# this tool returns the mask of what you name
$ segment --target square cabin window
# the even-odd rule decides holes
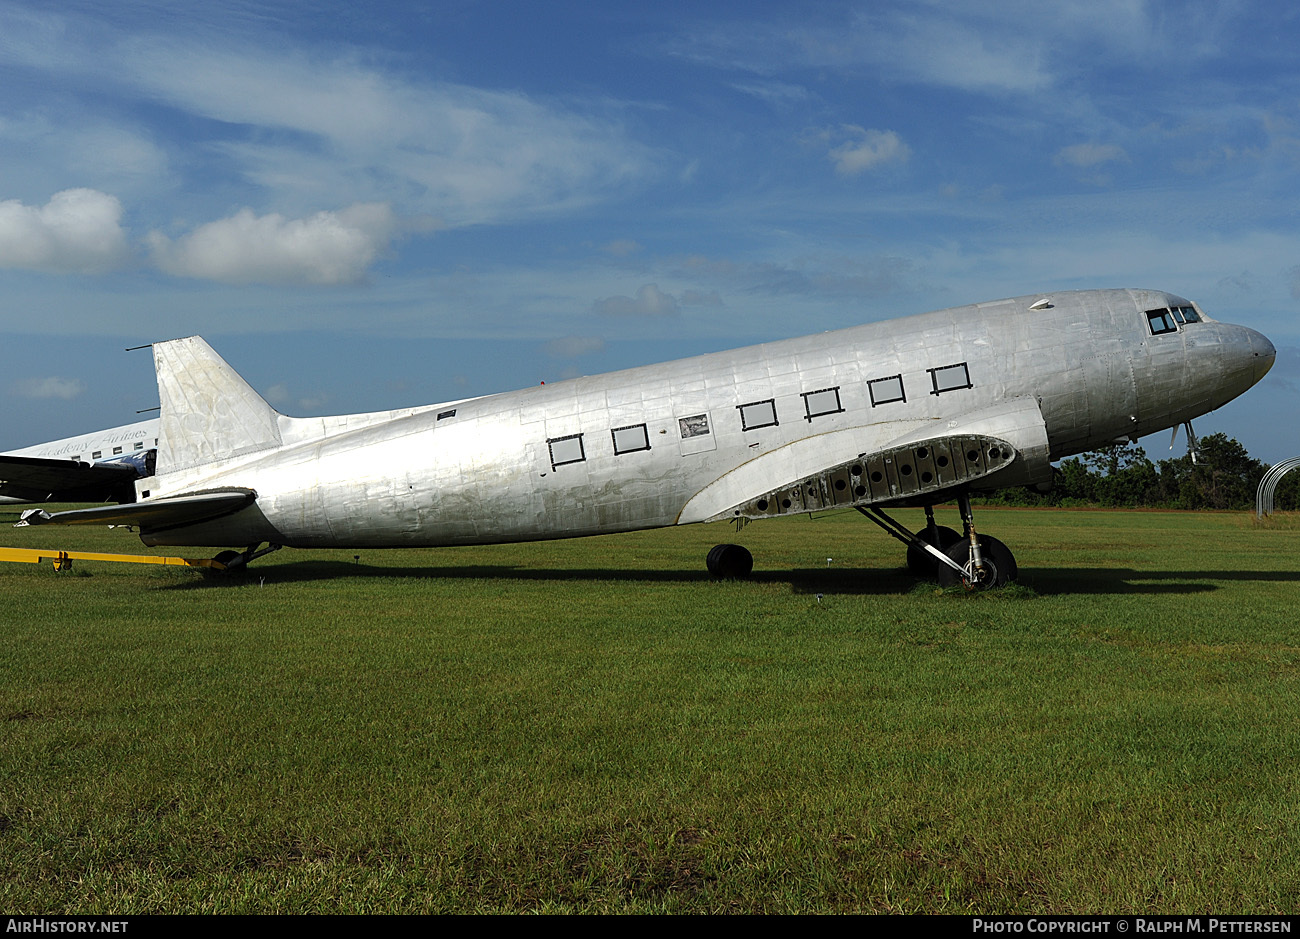
[[[811,422],[813,418],[825,415],[844,412],[840,400],[838,387],[803,393],[806,412],[806,420]]]
[[[585,453],[582,440],[583,434],[576,434],[563,437],[548,439],[553,470],[561,466],[585,461]]]
[[[746,431],[765,427],[778,425],[775,408],[774,399],[760,401],[738,406],[742,420],[742,429]]]
[[[648,438],[647,424],[642,424],[616,428],[611,431],[615,455],[647,450],[651,449]]]
[[[932,394],[936,395],[955,390],[968,389],[972,387],[966,363],[957,364],[928,370],[932,377],[933,387]]]
[[[901,374],[869,381],[868,386],[871,399],[872,407],[890,403],[906,401]]]

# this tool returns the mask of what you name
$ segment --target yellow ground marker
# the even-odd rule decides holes
[[[192,559],[164,556],[154,556],[12,548],[0,548],[0,561],[38,563],[49,560],[57,571],[71,570],[73,560],[103,561],[192,567],[225,570],[225,565],[212,559]]]

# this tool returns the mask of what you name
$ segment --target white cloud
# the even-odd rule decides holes
[[[420,82],[348,59],[328,59],[276,52],[227,51],[146,40],[116,49],[122,69],[141,90],[185,111],[231,126],[262,129],[256,136],[242,133],[213,141],[249,180],[278,192],[295,194],[306,204],[320,204],[328,193],[345,192],[362,201],[399,201],[410,210],[432,213],[448,225],[469,225],[583,205],[620,191],[651,171],[650,151],[628,139],[617,123],[515,92],[489,90],[445,82]]]
[[[906,162],[910,156],[910,150],[895,131],[867,129],[854,125],[844,125],[840,131],[850,139],[828,151],[828,157],[835,165],[837,173],[847,176],[853,176],[885,164]]]
[[[606,345],[603,338],[592,336],[568,336],[549,341],[546,345],[546,353],[553,358],[575,358],[582,355],[603,351]]]
[[[33,378],[18,381],[15,385],[15,390],[18,395],[26,398],[43,399],[54,398],[68,401],[85,392],[85,383],[79,379],[71,379],[52,376],[43,378]]]
[[[604,98],[559,100],[420,77],[409,63],[312,44],[309,37],[277,41],[260,32],[255,40],[226,24],[214,30],[198,12],[182,9],[164,16],[27,12],[0,5],[0,60],[30,71],[52,87],[87,87],[145,105],[136,111],[175,110],[160,138],[170,141],[178,131],[202,138],[168,166],[173,173],[231,173],[275,192],[284,211],[301,214],[319,205],[382,201],[402,206],[404,214],[428,213],[449,226],[480,224],[569,209],[625,194],[631,185],[655,172],[658,154],[630,138],[620,122],[624,106]],[[125,130],[105,151],[120,175],[165,162],[147,139]],[[56,128],[85,115],[64,115]],[[75,140],[72,131],[62,131],[59,139]]]
[[[1082,143],[1065,147],[1058,151],[1053,161],[1058,166],[1071,166],[1081,168],[1089,168],[1103,163],[1115,161],[1128,162],[1129,156],[1121,146],[1106,144]]]
[[[635,298],[626,296],[612,296],[598,300],[594,305],[594,310],[599,313],[609,315],[654,316],[668,316],[677,315],[680,311],[680,305],[677,299],[671,294],[661,291],[656,284],[647,284],[640,287]]]
[[[612,241],[602,246],[601,250],[615,257],[625,257],[642,250],[642,246],[634,240],[621,239]]]
[[[692,289],[686,289],[681,296],[681,305],[686,306],[699,306],[720,307],[724,305],[722,300],[717,291],[704,291]]]
[[[109,270],[122,264],[128,255],[126,235],[120,224],[122,208],[116,197],[91,189],[84,189],[58,191],[45,206],[27,206],[17,200],[0,202],[0,267],[39,270],[64,273],[91,273]]]
[[[377,256],[388,247],[396,228],[396,220],[389,206],[382,204],[357,204],[338,212],[322,211],[303,219],[288,219],[276,213],[258,216],[246,208],[228,218],[208,223],[174,241],[157,231],[147,238],[159,268],[170,274],[231,283],[338,285],[360,282]]]

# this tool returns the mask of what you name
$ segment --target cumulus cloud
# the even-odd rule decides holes
[[[608,315],[631,316],[673,316],[680,312],[680,303],[672,294],[661,291],[656,284],[646,284],[639,288],[635,298],[626,296],[613,296],[597,300],[593,307],[595,312]]]
[[[357,204],[337,212],[323,211],[306,218],[290,219],[276,213],[259,216],[246,207],[231,217],[203,225],[175,241],[156,231],[147,238],[158,266],[167,273],[234,284],[336,285],[360,282],[377,256],[387,248],[397,229],[396,219],[388,204]]]
[[[126,233],[121,226],[122,206],[115,197],[92,189],[78,188],[58,192],[43,206],[28,206],[17,200],[0,201],[0,267],[38,270],[63,273],[91,273],[109,270],[122,264],[128,256]]]
[[[19,396],[36,399],[46,399],[50,398],[70,400],[85,392],[85,383],[79,379],[71,379],[54,376],[42,378],[32,378],[18,381],[15,385],[15,391]]]
[[[896,132],[888,130],[867,129],[854,125],[842,125],[839,135],[848,137],[847,141],[829,150],[828,157],[835,165],[837,173],[846,176],[856,176],[867,170],[891,163],[904,163],[910,158],[910,150]]]

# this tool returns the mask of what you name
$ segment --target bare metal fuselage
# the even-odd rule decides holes
[[[1144,310],[1192,306],[1187,300],[1157,291],[1105,290],[1054,294],[1046,308],[1038,296],[996,301],[426,408],[331,418],[298,419],[278,415],[257,400],[195,400],[205,381],[156,349],[162,405],[157,476],[137,483],[143,500],[238,486],[256,493],[255,503],[222,518],[141,534],[152,545],[423,546],[509,542],[641,529],[719,518],[767,490],[908,440],[932,439],[967,429],[1032,424],[1019,439],[1016,465],[969,486],[976,489],[1043,481],[1047,461],[1177,425],[1221,406],[1257,382],[1273,363],[1272,344],[1251,329],[1200,319],[1154,335]]]

